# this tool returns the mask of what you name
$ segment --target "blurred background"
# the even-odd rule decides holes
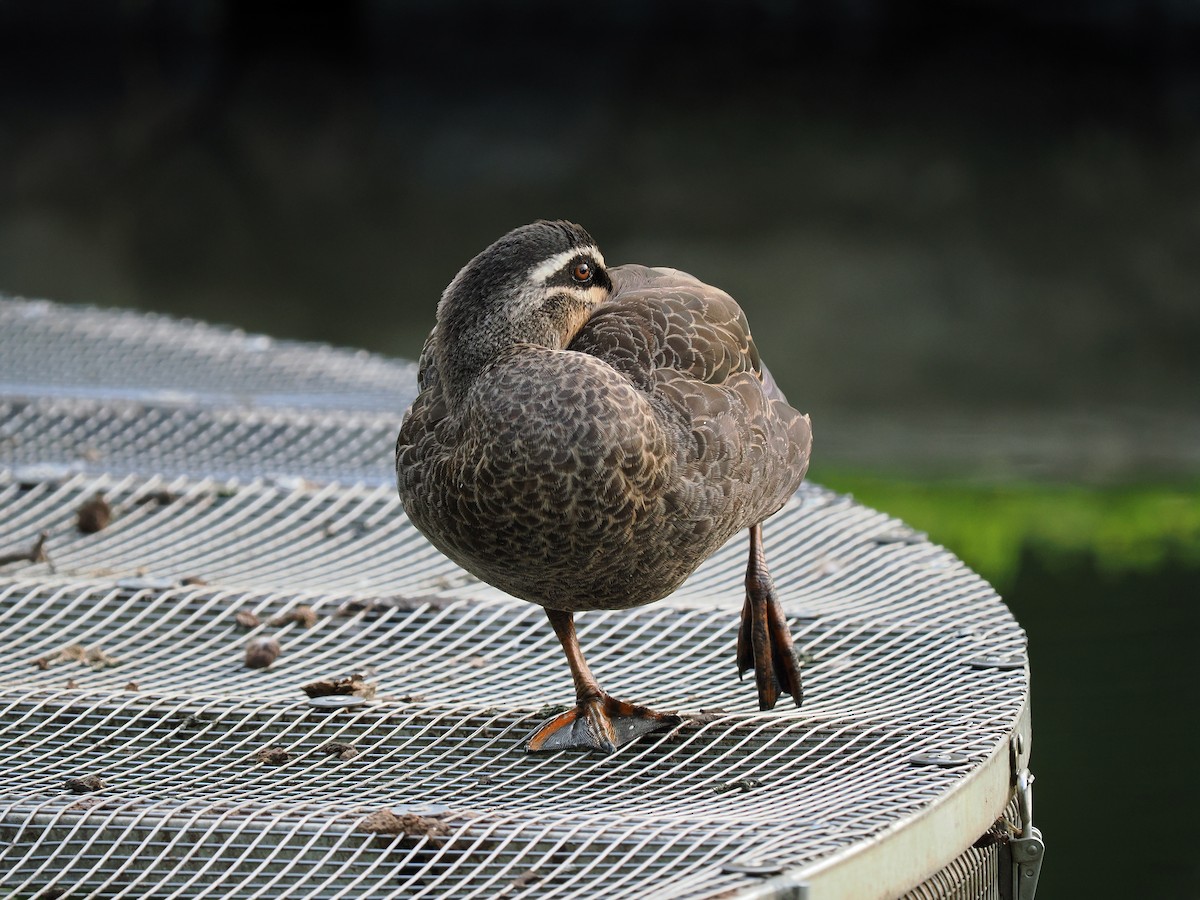
[[[728,290],[745,306],[763,354],[796,406],[812,413],[817,443],[812,478],[904,518],[951,548],[998,587],[1030,634],[1034,685],[1036,818],[1049,844],[1039,897],[1200,897],[1200,860],[1190,825],[1200,809],[1195,651],[1200,610],[1200,5],[1179,0],[883,4],[867,0],[636,3],[472,2],[136,0],[27,4],[0,0],[0,292],[72,302],[147,309],[406,357],[417,355],[442,287],[470,257],[511,227],[541,217],[570,217],[593,232],[609,261],[674,265]]]

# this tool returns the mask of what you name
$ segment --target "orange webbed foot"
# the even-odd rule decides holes
[[[598,696],[581,701],[576,707],[545,721],[529,739],[525,747],[528,752],[554,751],[571,749],[584,750],[598,750],[609,753],[649,733],[678,725],[681,720],[675,715],[659,713],[646,708],[615,699],[601,692]]]

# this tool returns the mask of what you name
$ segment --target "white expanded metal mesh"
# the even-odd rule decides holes
[[[641,740],[612,755],[525,755],[520,745],[552,705],[573,700],[567,663],[540,610],[478,583],[435,552],[406,521],[391,484],[394,436],[416,385],[414,367],[362,354],[256,338],[193,323],[0,299],[0,557],[0,713],[0,886],[13,897],[279,897],[714,896],[759,884],[763,875],[808,864],[894,829],[955,788],[1010,735],[1028,694],[1024,634],[991,589],[946,551],[894,520],[818,487],[806,487],[765,529],[769,559],[805,663],[806,706],[759,713],[753,685],[735,677],[734,654],[745,550],[742,536],[715,556],[671,599],[641,609],[578,616],[581,645],[600,682],[617,697],[687,714],[681,729]],[[301,686],[358,673],[376,693],[336,707],[307,697]],[[246,641],[268,634],[279,642],[279,658],[267,669],[244,668]],[[79,531],[77,511],[98,493],[111,511],[111,523],[92,534]],[[398,834],[364,833],[363,820],[383,809],[400,816]]]

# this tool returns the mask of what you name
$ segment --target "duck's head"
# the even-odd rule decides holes
[[[564,221],[540,221],[512,230],[473,258],[446,287],[438,306],[436,339],[439,370],[452,402],[462,395],[489,362],[514,344],[526,343],[558,350],[566,347],[596,306],[610,297],[613,286],[600,252],[591,236],[580,226]]]

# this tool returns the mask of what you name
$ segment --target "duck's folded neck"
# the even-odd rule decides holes
[[[513,316],[510,310],[495,311],[501,314],[481,315],[479,310],[469,310],[476,315],[465,315],[453,302],[440,307],[435,348],[439,376],[446,399],[452,409],[462,400],[478,378],[485,377],[487,368],[501,356],[521,345],[557,350],[564,349],[586,321],[590,310],[578,297],[562,294],[551,296],[521,317]]]

